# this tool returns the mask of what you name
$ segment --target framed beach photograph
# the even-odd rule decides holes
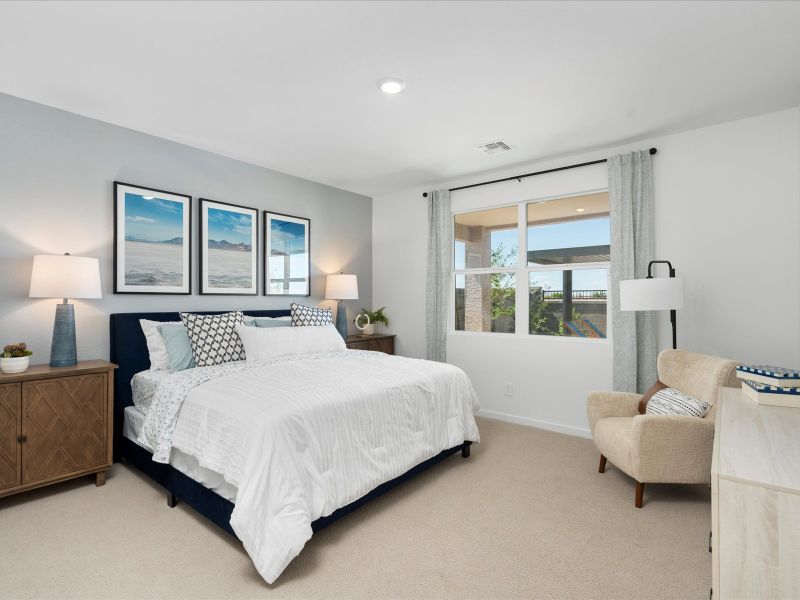
[[[114,181],[114,293],[169,294],[191,294],[191,196]]]
[[[258,271],[257,266],[258,254],[258,210],[246,207],[201,198],[199,226],[200,234],[200,294],[258,295]]]
[[[310,296],[310,219],[265,211],[264,218],[265,255],[264,260],[265,282],[264,295]]]

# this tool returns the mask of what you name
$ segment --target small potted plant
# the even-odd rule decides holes
[[[383,312],[387,307],[382,307],[375,311],[369,311],[363,308],[354,322],[358,328],[362,330],[362,335],[374,335],[377,324],[388,326],[389,324],[389,319]],[[367,324],[362,327],[360,317],[366,317]]]
[[[33,353],[27,347],[25,343],[18,343],[16,344],[10,344],[5,346],[1,355],[0,353],[0,370],[5,373],[22,373],[28,369],[30,357]]]

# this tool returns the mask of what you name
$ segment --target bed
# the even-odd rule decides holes
[[[118,313],[110,316],[110,360],[119,366],[115,377],[114,436],[115,461],[124,460],[166,488],[169,507],[181,500],[241,541],[262,577],[271,584],[315,532],[417,473],[460,451],[464,458],[470,455],[470,443],[480,441],[474,418],[477,405],[472,388],[463,372],[452,366],[354,350],[339,353],[289,357],[267,364],[231,364],[190,370],[170,375],[149,371],[149,356],[139,320],[179,321],[179,313]],[[181,407],[177,423],[166,447],[144,443],[143,422],[171,403]],[[249,317],[285,317],[289,311],[244,311]],[[156,390],[153,408],[143,405],[142,390]],[[135,381],[138,399],[135,404],[131,381]]]

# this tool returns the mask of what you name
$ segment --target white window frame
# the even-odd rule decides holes
[[[506,203],[467,210],[450,212],[453,229],[451,248],[455,247],[455,219],[458,215],[517,206],[518,254],[516,267],[495,267],[467,268],[467,256],[464,269],[456,269],[454,252],[451,263],[451,297],[448,321],[448,335],[461,336],[492,336],[502,338],[512,337],[516,339],[541,340],[551,340],[558,343],[578,343],[611,344],[611,312],[612,292],[610,284],[610,261],[587,263],[569,263],[557,265],[538,265],[528,266],[527,232],[528,234],[527,205],[578,196],[607,192],[607,187],[590,190],[540,198],[528,199],[515,203]],[[591,269],[607,269],[607,291],[606,311],[607,325],[606,338],[549,335],[529,333],[529,278],[531,272],[577,270],[588,270]],[[460,275],[481,275],[495,273],[515,273],[515,333],[455,330],[456,318],[455,299],[456,277]]]

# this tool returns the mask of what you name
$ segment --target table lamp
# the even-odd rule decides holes
[[[620,311],[670,310],[670,317],[672,328],[672,348],[677,349],[676,324],[676,310],[684,307],[684,295],[683,280],[675,277],[675,270],[669,261],[651,261],[648,265],[648,274],[646,278],[620,281]],[[654,264],[667,264],[669,269],[669,278],[654,278],[652,274],[652,268]]]
[[[102,298],[101,291],[98,259],[92,258],[67,255],[38,255],[34,257],[29,296],[33,298],[63,298],[63,303],[57,305],[56,310],[49,363],[51,367],[74,366],[77,362],[76,340],[74,314],[74,305],[68,303],[68,298]]]
[[[336,321],[336,327],[343,338],[347,338],[347,324],[346,307],[342,302],[343,300],[358,299],[358,293],[357,276],[353,274],[334,274],[327,276],[325,298],[338,301]]]

